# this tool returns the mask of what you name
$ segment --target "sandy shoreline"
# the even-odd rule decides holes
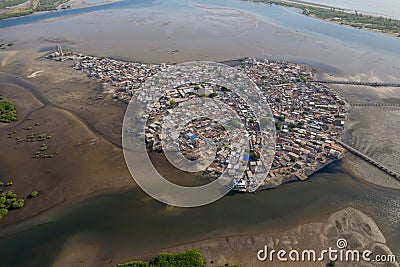
[[[93,6],[102,5],[116,2],[123,1],[121,0],[103,0],[95,1],[92,3],[89,2],[89,3],[84,0],[71,0],[66,4],[69,4],[71,7],[71,9],[86,7]]]
[[[54,10],[48,11],[34,11],[33,13],[26,15],[7,18],[1,20],[5,20],[16,19],[22,17],[30,16],[33,15],[44,14],[52,12],[57,12],[63,10],[70,10],[88,7],[92,7],[102,5],[108,4],[121,1],[123,0],[104,0],[94,1],[93,3],[89,3],[84,0],[69,0],[69,1],[59,6]],[[5,12],[11,9],[3,9],[5,10],[0,10]],[[68,5],[68,8],[64,8],[62,7],[67,7]]]

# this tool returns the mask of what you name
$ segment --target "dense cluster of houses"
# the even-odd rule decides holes
[[[136,62],[131,62],[118,60],[102,57],[89,56],[78,53],[67,52],[67,53],[62,52],[61,48],[57,48],[58,51],[47,56],[47,58],[61,61],[70,60],[74,62],[73,69],[85,71],[89,77],[95,78],[98,82],[102,84],[104,91],[113,95],[114,98],[121,100],[127,103],[130,101],[135,90],[139,88],[143,82],[145,82],[147,78],[152,76],[156,73],[168,67],[166,64],[144,64]]]
[[[276,152],[272,167],[268,175],[272,178],[280,176],[284,179],[296,178],[302,180],[306,179],[311,174],[333,160],[341,158],[346,150],[333,140],[344,132],[344,124],[347,117],[344,99],[333,90],[320,83],[312,82],[312,70],[304,66],[292,63],[250,59],[244,59],[238,67],[246,73],[263,91],[267,97],[276,122],[277,134]]]
[[[260,150],[262,141],[260,134],[259,126],[255,116],[250,107],[243,99],[229,89],[216,84],[200,83],[194,84],[184,85],[166,91],[165,97],[161,98],[155,109],[152,110],[149,117],[146,132],[146,142],[150,150],[157,151],[162,151],[163,140],[162,125],[161,121],[169,111],[181,103],[196,98],[212,98],[220,103],[224,103],[237,113],[238,118],[242,121],[246,131],[246,143],[248,143],[248,151],[243,150],[232,151],[230,144],[231,139],[226,128],[218,121],[205,117],[199,117],[193,120],[189,120],[181,130],[179,137],[179,146],[184,156],[190,160],[196,160],[203,157],[199,148],[204,139],[211,139],[216,148],[213,162],[203,171],[203,176],[214,179],[217,178],[227,169],[237,169],[238,172],[232,171],[230,176],[237,189],[246,191],[255,172],[257,166],[262,167]],[[246,164],[242,167],[238,159],[245,160]],[[237,154],[237,158],[233,157]]]
[[[313,173],[334,160],[344,156],[345,149],[335,142],[334,138],[338,137],[344,132],[344,124],[347,117],[344,100],[337,93],[321,83],[312,82],[313,69],[298,64],[245,58],[235,68],[250,77],[261,90],[269,103],[275,121],[276,133],[276,143],[275,154],[270,171],[264,175],[263,187],[271,187],[289,180],[305,180]],[[263,167],[262,156],[259,151],[262,142],[259,129],[259,124],[250,106],[238,95],[226,87],[199,82],[195,84],[182,84],[175,88],[168,89],[149,115],[145,137],[149,150],[162,151],[164,137],[161,131],[162,125],[161,118],[167,113],[181,103],[191,99],[208,97],[217,99],[237,111],[239,117],[246,126],[246,136],[249,146],[249,153],[241,152],[239,159],[245,158],[246,164],[232,164],[231,160],[233,152],[229,145],[229,138],[223,126],[210,119],[195,119],[186,124],[179,136],[179,143],[184,155],[190,160],[201,158],[199,147],[203,138],[210,138],[217,144],[216,156],[213,163],[202,173],[206,176],[217,178],[226,169],[231,171],[236,190],[247,191],[254,178],[256,169]],[[74,60],[74,69],[86,71],[89,77],[93,77],[103,84],[104,90],[122,101],[129,102],[136,90],[151,76],[170,67],[165,64],[141,64],[72,53],[68,55],[62,55],[62,60]],[[238,168],[244,175],[238,176],[232,171]],[[51,59],[59,59],[61,55],[52,55]]]

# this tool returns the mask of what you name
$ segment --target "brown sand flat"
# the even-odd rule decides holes
[[[121,138],[123,117],[125,113],[126,105],[116,100],[112,99],[110,95],[103,92],[102,86],[92,79],[88,78],[84,72],[78,71],[71,68],[72,62],[68,61],[60,63],[41,59],[35,61],[30,65],[30,69],[35,70],[45,70],[37,76],[28,80],[37,87],[42,94],[52,103],[64,109],[72,111],[78,114],[86,123],[91,125],[108,140],[117,146],[121,146]],[[20,72],[24,77],[29,72],[25,69]]]
[[[0,146],[3,152],[0,156],[0,167],[2,180],[15,182],[11,188],[21,197],[25,197],[33,190],[39,191],[39,196],[33,199],[26,200],[26,206],[22,209],[10,212],[1,222],[3,226],[17,222],[68,200],[116,189],[120,190],[134,185],[125,164],[121,150],[103,137],[94,132],[83,121],[70,111],[52,106],[46,106],[30,113],[28,118],[18,121],[12,128],[16,132],[15,137],[19,136],[23,139],[32,132],[43,133],[51,135],[51,139],[42,141],[17,143],[15,138],[8,138],[8,129],[1,130]],[[55,158],[37,159],[31,158],[43,143],[49,148],[42,153],[53,154]],[[18,110],[23,110],[21,98],[14,98],[10,95],[10,100],[15,100]],[[30,97],[31,104],[26,104],[24,108],[40,106],[34,98]],[[26,129],[32,127],[31,131]]]
[[[334,85],[332,87],[342,94],[348,102],[349,116],[349,120],[347,124],[347,131],[344,140],[358,150],[376,160],[387,167],[396,172],[400,172],[400,167],[398,163],[400,159],[400,126],[399,122],[400,114],[400,106],[391,106],[400,100],[400,88],[384,87],[354,86],[344,85]],[[400,189],[400,181],[390,176],[366,162],[354,156],[350,155],[343,160],[345,168],[349,170],[352,174],[365,180],[381,186]],[[367,106],[357,106],[362,104]]]

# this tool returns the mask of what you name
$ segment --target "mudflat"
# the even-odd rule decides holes
[[[135,186],[126,167],[120,146],[120,127],[113,122],[120,122],[124,112],[123,104],[115,103],[109,98],[103,100],[91,89],[87,89],[88,81],[82,83],[64,74],[62,83],[54,83],[54,79],[60,79],[59,75],[53,76],[49,73],[49,78],[44,77],[38,82],[27,81],[17,78],[35,89],[37,94],[42,94],[39,99],[33,95],[29,88],[11,83],[13,79],[2,77],[2,85],[0,91],[4,99],[12,100],[17,107],[18,120],[9,124],[2,124],[0,130],[0,146],[5,153],[0,154],[0,174],[3,181],[13,181],[12,190],[25,199],[33,190],[40,192],[38,197],[27,200],[24,208],[12,212],[1,221],[3,226],[19,222],[68,200],[111,191],[122,190]],[[33,142],[25,140],[31,133],[44,134],[52,138]],[[52,156],[52,158],[33,158],[42,145],[46,146],[48,150],[41,152]],[[23,142],[16,142],[19,138]]]

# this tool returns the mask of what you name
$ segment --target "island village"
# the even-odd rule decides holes
[[[265,175],[259,189],[272,188],[289,181],[306,180],[315,172],[345,155],[345,149],[335,141],[343,134],[347,116],[344,99],[324,84],[313,82],[313,70],[309,67],[293,63],[273,61],[264,59],[245,58],[239,61],[235,68],[241,71],[254,81],[262,91],[269,104],[275,120],[276,134],[276,146],[271,168]],[[165,96],[161,98],[157,109],[150,114],[146,129],[146,142],[150,151],[162,151],[162,137],[160,118],[170,109],[176,108],[181,102],[198,97],[217,98],[233,108],[246,126],[246,130],[250,133],[248,138],[250,153],[246,158],[247,162],[242,177],[234,177],[235,190],[248,192],[257,166],[260,166],[260,154],[258,150],[261,141],[257,130],[259,126],[250,107],[237,95],[224,87],[200,82],[187,84],[166,91]],[[61,61],[71,61],[74,69],[86,72],[88,76],[98,81],[103,87],[104,93],[128,104],[137,89],[150,77],[159,72],[167,69],[171,65],[165,64],[146,64],[135,62],[129,62],[80,54],[72,52],[64,53],[58,45],[57,52],[46,56],[47,59]],[[209,119],[196,119],[187,124],[179,136],[179,141],[182,152],[188,159],[194,160],[201,156],[198,149],[200,137],[211,138],[217,145],[217,155],[212,163],[202,174],[209,179],[216,179],[225,169],[230,167],[226,157],[231,152],[224,127]]]

